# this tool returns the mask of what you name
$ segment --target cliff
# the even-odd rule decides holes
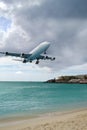
[[[49,83],[74,83],[87,84],[87,75],[77,75],[75,76],[60,76],[59,78],[53,79],[46,81]]]

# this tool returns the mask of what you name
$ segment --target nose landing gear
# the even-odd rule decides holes
[[[45,51],[44,54],[47,54]]]

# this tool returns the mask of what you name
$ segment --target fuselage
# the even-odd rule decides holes
[[[30,60],[38,59],[38,58],[42,53],[47,52],[45,51],[49,48],[50,44],[49,42],[44,42],[39,45],[28,54],[31,54],[31,56],[27,59]]]

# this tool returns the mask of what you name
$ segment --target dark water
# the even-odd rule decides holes
[[[68,109],[74,109],[83,108],[87,107],[87,84],[54,84],[48,83],[30,82],[0,82],[0,117],[5,116],[19,114],[27,113],[29,115],[35,114],[38,113],[38,114],[46,112],[57,111],[64,111]]]

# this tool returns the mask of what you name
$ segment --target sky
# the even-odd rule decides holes
[[[87,54],[86,56],[87,50],[87,9],[86,4],[87,6],[87,1],[85,0],[31,0],[0,0],[0,51],[16,52],[21,53],[28,53],[34,48],[41,43],[45,41],[47,41],[51,43],[51,45],[46,53],[50,56],[56,57],[56,60],[52,62],[50,61],[40,61],[40,64],[38,65],[35,64],[35,60],[33,63],[22,64],[24,63],[14,61],[13,58],[9,57],[5,57],[1,55],[0,60],[0,81],[43,81],[60,76],[61,75],[68,75],[87,74]]]

